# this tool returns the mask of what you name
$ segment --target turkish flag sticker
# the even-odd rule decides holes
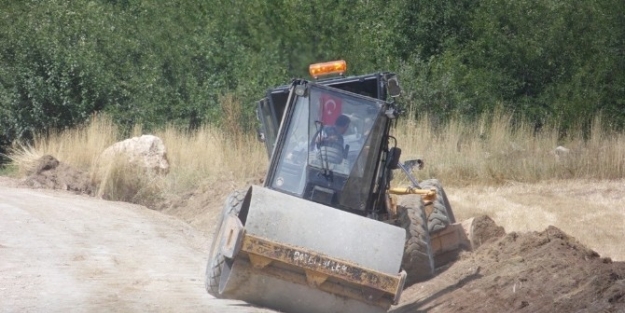
[[[323,94],[320,98],[320,111],[321,120],[324,125],[334,125],[336,120],[342,113],[342,103],[341,99],[331,96],[327,94]]]

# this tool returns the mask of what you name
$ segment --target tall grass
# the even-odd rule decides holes
[[[495,185],[510,182],[535,182],[544,180],[581,178],[596,179],[616,179],[625,177],[625,135],[608,131],[604,128],[600,118],[595,119],[589,136],[585,139],[581,131],[564,137],[560,135],[555,125],[536,131],[531,124],[520,122],[512,123],[512,117],[508,114],[499,111],[489,115],[485,115],[476,122],[470,122],[460,119],[455,119],[443,125],[436,125],[426,116],[416,120],[406,120],[399,122],[394,132],[402,148],[403,159],[414,157],[422,158],[426,164],[423,170],[415,174],[422,179],[436,177],[451,185],[463,185],[480,184]],[[569,152],[556,152],[557,146],[564,146]]]
[[[266,151],[256,137],[245,130],[250,128],[246,124],[255,123],[243,117],[241,104],[236,98],[226,95],[220,99],[223,117],[220,125],[206,125],[196,130],[190,131],[182,130],[178,127],[170,125],[155,133],[164,141],[168,151],[168,156],[171,168],[168,181],[169,185],[173,190],[182,191],[192,188],[200,182],[208,180],[213,182],[224,181],[230,182],[234,181],[236,185],[241,185],[250,180],[262,178],[268,163]]]
[[[107,169],[97,168],[99,155],[110,145],[125,138],[120,138],[121,133],[108,116],[102,115],[93,116],[90,122],[80,127],[37,137],[32,144],[16,143],[9,156],[21,175],[25,175],[37,166],[37,159],[49,154],[81,171],[89,173],[94,183],[99,186],[97,194],[108,199],[128,201],[144,204],[151,204],[158,193],[180,193],[191,190],[203,183],[227,182],[237,186],[263,177],[267,162],[266,151],[254,135],[244,131],[241,104],[233,97],[225,96],[220,99],[223,107],[223,122],[220,126],[207,125],[191,131],[177,126],[169,125],[152,133],[162,139],[167,149],[167,157],[170,164],[170,170],[167,176],[161,179],[140,171],[120,159],[115,162],[106,164]],[[139,124],[131,132],[133,136],[140,136],[144,132]]]
[[[174,126],[168,126],[164,130],[156,132],[156,135],[162,138],[168,150],[168,157],[171,169],[168,175],[170,186],[176,190],[186,190],[205,180],[216,181],[223,180],[243,182],[255,178],[262,178],[267,162],[266,153],[254,136],[247,134],[242,134],[238,136],[231,135],[219,128],[212,126],[205,126],[195,131],[184,131]]]
[[[12,148],[9,156],[13,164],[17,166],[21,175],[29,172],[31,168],[37,166],[36,161],[44,155],[51,155],[60,160],[82,171],[91,171],[100,153],[107,147],[117,141],[119,132],[117,127],[113,123],[110,117],[102,115],[92,117],[89,122],[74,129],[70,129],[62,131],[53,132],[45,136],[42,135],[36,136],[32,144],[16,143]]]
[[[625,177],[625,135],[606,131],[598,118],[585,140],[580,131],[562,139],[555,126],[536,132],[530,124],[520,123],[512,124],[511,116],[502,112],[496,112],[475,122],[456,119],[444,124],[435,124],[426,116],[419,119],[407,119],[399,122],[393,133],[403,151],[403,160],[413,157],[422,158],[426,164],[424,170],[416,172],[419,179],[438,178],[446,185],[497,185],[509,182],[535,182],[544,180],[577,178],[614,179]],[[108,194],[109,198],[130,197],[124,194],[130,189],[132,202],[147,203],[158,193],[181,193],[192,190],[200,184],[211,183],[226,183],[237,186],[262,178],[268,162],[265,149],[248,130],[250,121],[242,120],[241,105],[236,98],[225,96],[220,99],[222,104],[223,122],[220,126],[207,125],[191,131],[170,124],[154,132],[165,144],[170,165],[169,175],[161,179],[121,179],[124,175],[137,176],[133,171],[111,170],[99,183],[101,188],[112,188],[105,192],[101,189],[99,194]],[[94,116],[89,123],[83,126],[36,138],[32,145],[17,145],[10,156],[23,175],[38,157],[48,154],[83,171],[94,173],[97,158],[104,149],[118,140],[120,132],[108,116]],[[569,154],[557,155],[554,150],[560,144],[570,149]],[[135,136],[142,135],[141,126],[132,131]],[[123,188],[113,188],[116,184],[121,184]]]

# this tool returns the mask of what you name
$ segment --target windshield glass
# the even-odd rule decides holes
[[[335,92],[313,88],[310,93],[310,112],[308,124],[309,144],[308,148],[309,154],[308,165],[315,167],[330,170],[335,174],[349,175],[355,165],[381,109],[380,103],[375,101],[368,101],[359,97],[350,98]]]
[[[380,145],[384,131],[385,119],[383,113],[384,101],[340,91],[332,88],[310,84],[306,95],[296,97],[291,117],[287,125],[286,134],[277,165],[276,174],[270,184],[274,188],[306,198],[310,196],[316,186],[333,190],[332,205],[347,207],[351,209],[364,209],[371,187]]]

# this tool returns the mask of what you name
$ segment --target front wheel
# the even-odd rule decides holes
[[[432,203],[432,211],[428,217],[428,232],[433,233],[439,231],[456,222],[452,209],[441,183],[436,178],[423,181],[419,184],[422,189],[429,189],[433,188],[436,190],[437,194],[436,200]]]
[[[237,190],[230,194],[224,204],[219,224],[215,232],[211,246],[209,258],[206,271],[206,276],[205,287],[208,293],[212,295],[216,298],[222,298],[219,289],[219,285],[224,267],[228,261],[221,253],[220,248],[220,244],[222,237],[221,231],[226,217],[231,214],[238,216],[241,210],[247,190]]]
[[[427,224],[427,220],[424,209],[424,204],[420,195],[406,195],[399,197],[397,206],[399,215],[398,219],[400,226],[406,230],[406,239],[402,264],[402,268],[407,272],[406,287],[415,283],[429,279],[434,275],[434,263]]]

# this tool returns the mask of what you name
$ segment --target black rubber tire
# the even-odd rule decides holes
[[[420,195],[405,195],[398,198],[398,219],[400,226],[406,230],[406,240],[402,262],[402,268],[407,272],[406,287],[418,282],[426,280],[432,277],[435,269],[429,233],[427,229],[427,223],[423,201]]]
[[[219,242],[221,239],[220,233],[226,216],[230,214],[239,215],[247,190],[238,190],[231,193],[225,201],[221,214],[219,225],[214,234],[207,265],[205,285],[207,292],[216,298],[222,298],[219,292],[219,283],[224,265],[227,261],[223,255],[218,250]]]
[[[433,211],[428,217],[428,230],[430,234],[441,230],[451,224],[455,223],[455,217],[452,209],[441,183],[436,179],[430,179],[421,182],[420,185],[421,189],[429,189],[433,188],[436,189],[437,195],[436,199],[433,204]]]

